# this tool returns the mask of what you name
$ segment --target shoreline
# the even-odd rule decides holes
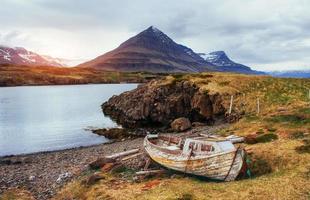
[[[0,88],[6,88],[23,87],[30,87],[35,86],[33,87],[44,86],[42,87],[47,86],[77,86],[90,85],[107,84],[118,84],[116,85],[121,84],[143,84],[147,82],[103,82],[101,83],[86,83],[82,84],[84,83],[72,84],[32,84],[26,85],[28,84],[22,85],[18,85],[4,86],[0,85]]]
[[[118,141],[110,140],[110,142],[83,147],[78,147],[67,149],[51,151],[0,157],[0,174],[2,175],[0,178],[0,195],[4,192],[11,189],[24,189],[30,192],[35,199],[45,200],[54,197],[61,188],[69,182],[78,178],[86,172],[89,171],[89,164],[98,159],[98,158],[132,149],[143,149],[143,143],[144,137],[137,137],[139,138],[126,139],[122,141]],[[178,134],[183,134],[197,132],[205,132],[214,133],[219,129],[227,127],[228,124],[215,124],[212,126],[203,125],[205,126],[192,127],[191,131],[187,131]]]
[[[0,194],[10,189],[26,189],[37,199],[51,199],[58,191],[61,188],[70,181],[77,178],[87,170],[90,163],[101,157],[131,149],[138,148],[142,148],[143,138],[137,138],[118,142],[113,142],[95,145],[84,147],[80,147],[68,149],[19,155],[12,156],[0,157]]]
[[[1,160],[2,159],[17,157],[21,157],[34,156],[42,154],[47,154],[52,153],[63,152],[71,150],[77,150],[81,149],[94,147],[103,145],[115,143],[117,141],[110,140],[104,143],[94,144],[93,144],[85,146],[72,147],[63,149],[59,149],[47,151],[41,151],[29,153],[16,154],[4,155],[0,156],[0,162]],[[0,165],[1,167],[1,163]]]

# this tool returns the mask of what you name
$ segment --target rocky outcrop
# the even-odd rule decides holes
[[[150,130],[142,129],[143,128],[133,129],[129,130],[121,128],[112,128],[108,129],[102,128],[104,129],[98,129],[92,130],[92,132],[98,135],[106,137],[108,139],[110,139],[110,142],[115,141],[120,141],[124,139],[140,137],[146,136],[149,131]]]
[[[222,100],[220,95],[216,94],[201,93],[196,85],[189,81],[183,81],[166,83],[165,81],[158,81],[153,80],[147,84],[140,86],[134,90],[120,94],[119,96],[113,96],[106,102],[102,106],[104,114],[109,116],[123,126],[129,128],[148,126],[169,126],[174,119],[181,117],[185,117],[196,122],[213,122],[215,116],[224,116],[224,108],[222,104]]]
[[[175,131],[180,132],[191,128],[191,123],[189,119],[184,117],[180,117],[182,118],[178,118],[174,120],[171,124],[171,128]]]

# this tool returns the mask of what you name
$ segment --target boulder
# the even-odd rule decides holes
[[[65,172],[67,173],[60,174],[57,179],[56,182],[57,183],[59,184],[67,180],[72,177],[72,174],[69,172]]]
[[[182,118],[178,118],[174,120],[171,124],[171,128],[175,131],[179,132],[184,131],[190,128],[191,128],[191,123],[189,119],[184,117],[180,117]]]

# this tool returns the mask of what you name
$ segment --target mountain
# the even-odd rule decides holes
[[[217,51],[206,54],[202,53],[198,54],[205,59],[205,60],[213,65],[217,66],[219,71],[225,71],[242,73],[249,74],[263,74],[265,73],[253,70],[249,67],[242,64],[237,63],[231,60],[230,59],[226,54],[224,51]]]
[[[165,34],[156,28],[152,26],[137,35],[129,39],[123,43],[117,48],[88,62],[78,65],[78,67],[84,67],[97,68],[115,71],[139,71],[162,72],[197,72],[215,70],[215,66],[205,60],[188,47],[178,44],[175,42]]]
[[[224,52],[214,52],[209,54],[210,59],[204,59],[200,54],[196,53],[191,49],[183,45],[178,44],[161,31],[152,26],[121,44],[119,47],[90,61],[79,65],[76,67],[95,68],[114,71],[143,71],[168,73],[175,72],[192,72],[215,71],[225,71],[252,74],[260,74],[260,72],[254,71],[248,67],[234,62],[229,59]],[[213,59],[210,58],[212,54]]]
[[[290,70],[288,71],[276,71],[266,72],[270,75],[275,77],[279,77],[296,78],[310,78],[310,70]]]
[[[0,64],[10,64],[19,65],[40,66],[55,66],[60,67],[65,65],[60,62],[60,59],[55,58],[48,56],[43,56],[33,52],[29,51],[24,48],[20,47],[15,47],[13,48],[5,46],[0,46]]]

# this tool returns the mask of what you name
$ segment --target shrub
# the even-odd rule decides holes
[[[266,133],[268,134],[259,135],[256,139],[258,143],[263,143],[270,142],[270,141],[278,139],[278,136],[276,134],[272,133]]]

